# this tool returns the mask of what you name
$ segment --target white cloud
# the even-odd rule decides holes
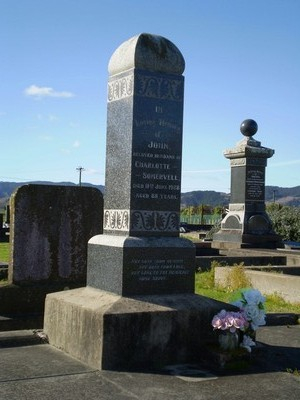
[[[49,141],[53,140],[53,137],[49,135],[41,135],[40,134],[39,139],[45,141]]]
[[[64,91],[60,92],[54,90],[53,88],[49,87],[41,87],[34,85],[30,86],[24,90],[24,94],[27,96],[31,96],[35,98],[53,97],[60,98],[69,98],[74,97],[74,93]]]
[[[75,140],[74,144],[73,142],[73,147],[76,148],[77,148],[81,145],[80,144],[79,140]]]

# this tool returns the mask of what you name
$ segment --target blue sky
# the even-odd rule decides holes
[[[230,162],[222,155],[225,149],[233,147],[242,137],[239,128],[241,122],[248,118],[256,119],[259,129],[255,137],[264,146],[275,149],[275,155],[268,161],[266,184],[287,187],[300,186],[299,168],[300,158],[299,129],[300,125],[300,0],[294,0],[48,0],[0,0],[0,46],[1,50],[0,71],[0,135],[2,146],[0,169],[0,181],[23,181],[42,180],[78,182],[78,166],[84,167],[82,181],[104,185],[105,167],[107,69],[110,57],[119,45],[131,37],[143,32],[157,34],[168,38],[179,48],[185,59],[185,89],[182,191],[207,190],[230,192]]]

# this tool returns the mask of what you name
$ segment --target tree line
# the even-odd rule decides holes
[[[273,229],[277,234],[281,236],[283,241],[300,242],[300,207],[294,206],[284,206],[275,202],[266,204],[266,210],[272,223]],[[189,217],[198,216],[198,219],[205,223],[206,221],[205,216],[219,216],[215,220],[217,221],[216,225],[212,228],[211,232],[206,236],[211,239],[213,234],[220,229],[220,221],[226,214],[226,208],[223,206],[212,206],[204,204],[200,204],[196,206],[185,207],[181,209],[181,219],[185,221],[185,217]]]
[[[283,206],[277,203],[271,203],[266,206],[266,210],[272,222],[273,228],[275,232],[281,236],[283,241],[300,242],[300,207],[292,206]]]

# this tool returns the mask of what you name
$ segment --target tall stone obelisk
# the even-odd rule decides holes
[[[92,287],[123,295],[150,294],[194,293],[194,271],[195,249],[191,242],[179,237],[181,182],[182,142],[184,79],[182,75],[185,65],[184,58],[176,46],[164,37],[154,35],[141,34],[123,43],[113,54],[109,64],[107,135],[105,195],[104,202],[104,235],[99,235],[89,240],[87,284]]]

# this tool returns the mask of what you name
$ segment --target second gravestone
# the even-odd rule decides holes
[[[89,243],[87,285],[123,295],[149,294],[194,293],[194,266],[195,252],[194,245],[188,240],[179,238],[183,107],[184,81],[182,74],[184,70],[184,60],[178,49],[170,42],[157,37],[144,34],[127,41],[116,50],[109,63],[108,104],[105,199],[104,220],[104,235],[95,236]],[[135,65],[134,69],[128,67]]]
[[[223,303],[194,294],[195,250],[193,243],[179,237],[179,222],[181,170],[184,60],[178,49],[168,40],[160,36],[141,34],[122,44],[112,56],[109,66],[106,182],[104,220],[104,234],[92,237],[88,245],[88,260],[87,287],[48,295],[46,299],[44,329],[50,343],[95,368],[102,369],[124,369],[159,368],[167,364],[197,361],[203,358],[203,347],[217,341],[210,323],[214,314],[224,307]]]
[[[283,246],[281,238],[273,231],[271,220],[266,212],[265,201],[265,172],[267,164],[267,159],[273,156],[274,150],[261,146],[261,142],[257,141],[253,137],[256,133],[258,128],[257,124],[253,119],[248,119],[242,122],[240,129],[244,137],[233,149],[227,149],[224,153],[225,157],[231,160],[231,195],[229,207],[229,211],[221,223],[221,229],[213,237],[212,247],[222,249],[251,248],[275,248]]]

